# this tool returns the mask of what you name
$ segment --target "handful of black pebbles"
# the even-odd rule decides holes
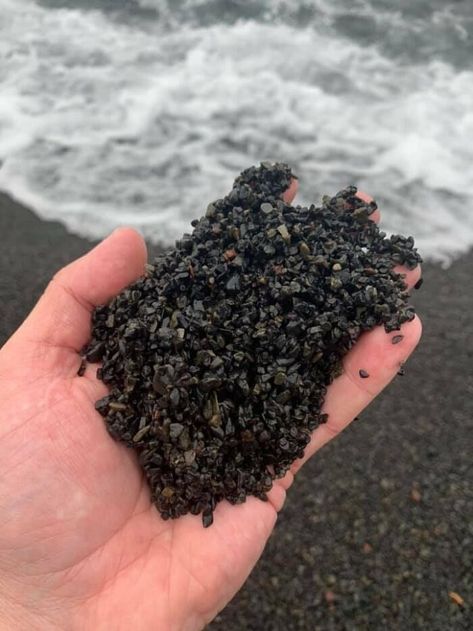
[[[164,519],[202,513],[204,526],[211,525],[216,504],[225,498],[233,504],[242,503],[249,494],[265,500],[275,478],[283,476],[295,459],[302,457],[314,429],[327,418],[321,412],[328,384],[340,373],[342,359],[363,332],[381,324],[390,332],[414,317],[403,278],[392,270],[395,263],[414,268],[420,260],[411,237],[387,236],[368,218],[377,207],[356,197],[356,187],[349,187],[332,198],[324,197],[322,207],[293,207],[281,199],[293,176],[287,165],[265,163],[242,172],[228,196],[209,205],[205,217],[191,222],[195,230],[147,267],[146,275],[93,314],[93,336],[87,351],[87,360],[104,362],[97,375],[110,387],[110,394],[96,404],[112,436],[136,450],[150,486],[154,503]]]

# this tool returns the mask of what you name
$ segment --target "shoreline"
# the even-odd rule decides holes
[[[395,381],[354,424],[306,465],[296,480],[264,555],[240,594],[208,628],[212,631],[265,631],[385,628],[419,630],[466,629],[473,595],[471,533],[468,525],[473,519],[469,444],[472,427],[471,400],[473,393],[473,296],[472,287],[473,254],[472,250],[445,269],[434,263],[424,263],[424,287],[412,297],[424,325],[423,341],[406,366],[406,376]],[[59,221],[46,221],[8,196],[0,192],[0,233],[3,238],[0,253],[0,347],[26,316],[54,272],[92,247],[93,241],[71,234]],[[458,592],[466,602],[464,610],[450,601],[448,591]],[[150,247],[151,256],[159,250],[159,245]]]

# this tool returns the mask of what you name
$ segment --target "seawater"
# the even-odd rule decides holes
[[[258,0],[252,3],[241,0],[75,0],[0,0],[0,188],[33,207],[44,217],[60,219],[74,232],[99,238],[119,224],[133,224],[153,240],[169,243],[187,229],[192,218],[200,216],[209,201],[225,194],[237,172],[264,159],[289,162],[301,179],[300,203],[313,202],[351,183],[375,196],[382,209],[385,230],[412,234],[427,257],[447,261],[473,244],[473,5],[470,1],[338,0]]]

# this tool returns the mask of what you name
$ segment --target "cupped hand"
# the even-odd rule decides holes
[[[90,336],[91,310],[104,303],[143,273],[147,252],[142,238],[131,229],[119,229],[91,252],[60,271],[51,282],[30,316],[0,351],[0,628],[12,630],[80,630],[193,631],[202,628],[235,595],[258,559],[273,528],[295,474],[303,462],[350,423],[394,377],[419,340],[422,329],[418,318],[402,326],[403,341],[394,345],[390,339],[399,332],[386,334],[382,326],[363,335],[344,361],[344,372],[329,388],[324,407],[330,419],[316,430],[303,460],[296,462],[284,479],[276,481],[266,504],[252,497],[237,507],[222,501],[216,508],[214,526],[204,530],[200,517],[188,515],[177,520],[163,521],[151,503],[148,490],[133,453],[110,438],[93,404],[106,393],[104,385],[95,378],[96,368],[89,366],[83,376],[78,376],[80,351]],[[410,287],[421,277],[419,268],[405,274]],[[295,179],[285,196],[291,202],[297,187]],[[359,369],[368,371],[370,379],[360,379]],[[371,217],[379,221],[379,212]]]

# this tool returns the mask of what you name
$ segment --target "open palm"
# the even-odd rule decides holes
[[[203,530],[200,517],[186,516],[174,521],[163,521],[150,502],[149,493],[133,453],[110,439],[93,402],[105,395],[105,386],[95,378],[95,368],[89,366],[83,377],[76,375],[80,364],[79,352],[90,336],[90,310],[108,300],[143,273],[147,253],[142,238],[131,229],[120,229],[88,254],[59,272],[30,316],[0,352],[0,627],[9,629],[180,630],[200,629],[227,603],[243,583],[265,546],[294,475],[304,461],[298,461],[284,479],[276,482],[266,504],[252,497],[237,507],[222,501],[216,508],[214,526]],[[344,373],[330,386],[325,405],[330,421],[316,430],[305,459],[343,429],[389,382],[419,341],[421,325],[417,319],[403,326],[403,341],[395,346],[381,327],[363,336],[344,361]],[[406,274],[410,286],[420,277],[420,269]],[[360,380],[359,368],[369,371],[370,379]],[[292,201],[296,187],[294,182],[285,197]]]

